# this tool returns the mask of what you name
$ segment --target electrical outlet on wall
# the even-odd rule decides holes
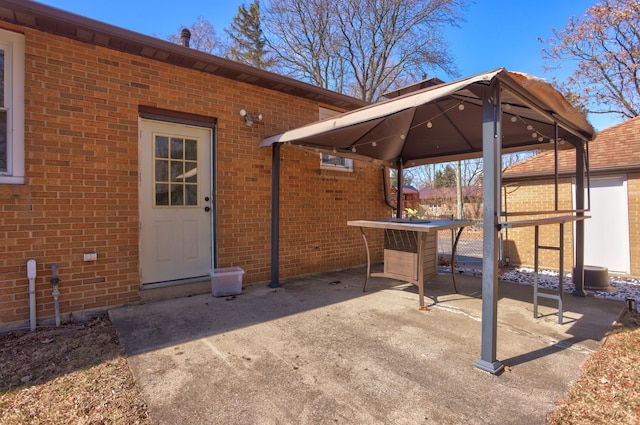
[[[83,254],[83,261],[96,261],[97,259],[97,252],[88,252]]]

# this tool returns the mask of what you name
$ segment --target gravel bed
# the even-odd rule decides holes
[[[606,299],[624,301],[629,298],[636,299],[636,306],[640,300],[640,280],[635,278],[615,276],[609,275],[609,286],[608,290],[595,290],[585,289],[590,296]],[[534,269],[530,268],[519,267],[500,271],[500,280],[506,282],[517,284],[533,286],[535,279]],[[559,273],[555,271],[543,270],[539,270],[539,287],[544,289],[557,290]],[[574,286],[571,273],[567,273],[564,277],[563,287],[564,291],[570,293],[574,291]],[[475,276],[481,276],[482,272],[481,268],[471,268],[464,267],[455,269],[460,273],[469,274]],[[443,273],[450,273],[450,268],[442,265],[439,270]]]

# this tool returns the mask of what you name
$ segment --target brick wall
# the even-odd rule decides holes
[[[541,180],[508,185],[503,188],[503,209],[509,213],[519,212],[552,211],[555,207],[555,185],[554,180]],[[509,259],[511,264],[532,267],[534,263],[534,227],[521,227],[519,228],[505,229],[503,233],[504,253]],[[573,266],[573,223],[565,223],[564,228],[564,270],[570,273]],[[550,225],[539,226],[539,245],[558,247],[560,243],[558,223]],[[559,179],[558,190],[559,210],[572,210],[572,184],[570,179]],[[556,270],[559,268],[559,252],[554,250],[539,250],[539,264],[541,268]],[[547,217],[550,215],[508,216],[508,221],[514,221],[536,219]]]
[[[25,33],[26,51],[25,125],[26,184],[22,186],[0,185],[0,236],[4,242],[0,248],[0,327],[28,320],[26,260],[37,259],[37,314],[40,319],[53,316],[49,266],[55,262],[59,268],[61,314],[77,313],[138,301],[138,105],[142,105],[217,118],[218,246],[219,267],[239,266],[245,269],[245,283],[268,281],[270,273],[271,151],[256,147],[262,138],[318,119],[318,106],[316,102],[72,40],[0,22],[1,28]],[[290,147],[282,148],[280,274],[284,277],[363,264],[366,259],[359,231],[345,226],[348,219],[380,217],[389,213],[384,204],[381,174],[377,166],[355,161],[353,173],[319,170],[319,155]],[[247,128],[238,112],[242,108],[263,113],[264,121]],[[83,252],[98,251],[98,262],[82,262]]]
[[[505,208],[510,212],[518,211],[553,210],[554,190],[554,180],[542,180],[511,185],[503,189],[503,203],[507,192]],[[640,174],[627,174],[628,205],[630,250],[630,276],[640,276],[640,210]],[[512,264],[532,267],[534,263],[534,227],[516,229],[507,229],[504,234],[504,240],[505,254],[509,256]],[[564,254],[565,258],[564,265],[565,271],[570,272],[574,264],[573,253],[573,223],[565,223]],[[559,209],[572,209],[572,184],[571,179],[559,179]],[[558,225],[540,226],[540,241],[542,245],[558,246]],[[558,269],[558,253],[553,251],[540,250],[540,266],[547,269]],[[535,217],[511,217],[510,220],[534,218]]]

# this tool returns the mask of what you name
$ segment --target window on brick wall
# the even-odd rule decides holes
[[[15,184],[24,184],[24,102],[25,46],[23,35],[3,30],[0,30],[0,183]]]
[[[353,159],[322,153],[320,157],[321,168],[331,169],[345,171],[353,171]],[[320,107],[319,110],[319,116],[320,120],[326,119],[336,115],[340,113],[340,112]]]

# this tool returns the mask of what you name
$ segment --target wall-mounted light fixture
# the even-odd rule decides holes
[[[250,113],[246,111],[248,110],[242,109],[239,112],[240,116],[244,117],[246,126],[252,126],[254,120],[258,121],[262,121],[263,117],[263,115],[259,113]]]

